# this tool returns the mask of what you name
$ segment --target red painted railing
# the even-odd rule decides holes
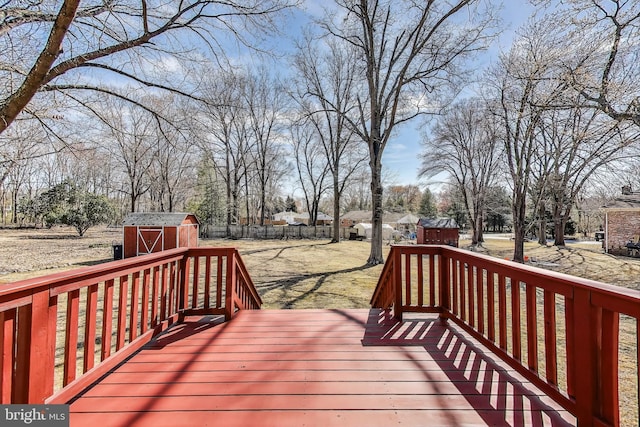
[[[393,308],[394,316],[400,319],[407,312],[434,312],[454,322],[472,335],[576,417],[580,426],[616,426],[621,424],[620,412],[621,390],[618,378],[624,374],[630,377],[630,393],[637,395],[639,355],[637,337],[640,326],[640,292],[502,260],[450,247],[413,245],[392,247],[371,302],[375,308]],[[620,346],[620,315],[632,325],[628,334],[634,341]],[[622,408],[632,414],[625,424],[637,422],[638,404],[636,399],[633,408]],[[631,358],[633,363],[619,372],[619,357]]]
[[[262,302],[236,249],[230,248],[191,248],[171,250],[27,280],[0,286],[0,403],[63,403],[129,356],[152,338],[185,315],[198,314],[224,315],[228,321],[239,309],[259,309]]]

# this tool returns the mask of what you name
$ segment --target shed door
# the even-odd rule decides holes
[[[164,231],[163,227],[157,228],[138,228],[137,245],[137,254],[140,255],[153,253],[163,251]]]

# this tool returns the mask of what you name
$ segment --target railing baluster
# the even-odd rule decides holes
[[[487,331],[487,336],[490,341],[494,343],[496,342],[495,337],[495,297],[494,276],[494,272],[487,270],[487,320],[488,324]]]
[[[129,324],[129,342],[132,342],[138,335],[138,326],[139,304],[140,272],[135,272],[132,276],[131,292]]]
[[[484,335],[485,327],[485,323],[484,306],[485,302],[484,293],[484,278],[485,270],[479,267],[476,267],[476,280],[477,302],[477,329],[480,334]]]
[[[458,286],[461,266],[461,262],[456,259],[452,259],[453,266],[452,297],[452,302],[453,314],[461,317],[459,307]]]
[[[522,359],[522,340],[521,315],[520,282],[512,277],[510,278],[511,294],[511,307],[512,329],[512,355],[516,360],[521,361]]]
[[[411,253],[405,253],[403,259],[404,257],[405,263],[405,300],[404,305],[411,306],[412,300],[412,294],[411,271]]]
[[[499,277],[498,292],[498,300],[499,332],[499,347],[507,352],[507,319],[506,312],[507,308],[506,295],[506,276],[500,273]]]
[[[469,266],[466,262],[461,261],[460,266],[459,296],[460,300],[460,319],[463,321],[468,321],[466,314],[467,313],[466,308],[466,289],[465,282],[468,277],[467,273]]]
[[[438,304],[436,300],[436,285],[435,279],[436,275],[435,264],[435,255],[430,253],[429,258],[429,306],[436,307]],[[440,256],[438,264],[443,273],[445,270],[446,266],[442,265],[442,257]],[[442,283],[440,282],[443,278],[443,275],[439,276],[439,280],[440,289],[439,293],[441,293],[443,289]],[[440,304],[442,305],[442,301]],[[419,257],[422,258],[422,256]],[[422,269],[419,270],[422,271]]]
[[[538,341],[536,291],[536,287],[529,283],[525,283],[526,297],[526,324],[527,354],[527,361],[529,369],[537,373],[538,373]]]
[[[160,321],[166,320],[170,302],[170,292],[168,288],[168,265],[164,263],[161,267],[161,275],[160,308]]]
[[[127,317],[128,281],[128,275],[126,276],[121,276],[119,280],[119,290],[118,313],[117,331],[116,344],[116,352],[123,348],[125,344],[126,323]]]
[[[556,308],[555,293],[545,289],[544,294],[543,308],[544,318],[545,359],[546,377],[548,383],[554,385],[558,385],[557,366],[557,355],[556,332],[557,328],[556,315]]]
[[[111,353],[112,324],[113,318],[113,303],[114,279],[105,280],[104,290],[103,311],[103,325],[102,332],[101,355],[100,360],[102,361],[106,359]]]
[[[417,254],[417,305],[421,308],[424,304],[424,285],[423,258],[423,254]],[[430,277],[428,284],[430,295],[434,285],[433,281]],[[434,300],[430,296],[429,305],[434,306]],[[431,269],[429,273],[431,274]]]
[[[204,308],[209,310],[210,306],[210,302],[211,282],[211,256],[207,255],[205,259],[205,272],[204,295]]]
[[[150,292],[149,291],[150,277],[151,273],[150,269],[146,269],[143,271],[142,282],[141,316],[140,319],[140,333],[143,334],[148,330],[149,324],[149,306],[150,302],[149,298]]]
[[[468,311],[468,321],[469,325],[473,328],[475,327],[475,304],[474,273],[474,268],[475,268],[472,264],[468,264],[467,273],[467,287]]]
[[[151,323],[150,325],[152,328],[159,324],[158,308],[160,295],[159,286],[160,279],[159,281],[160,266],[155,266],[153,269],[152,285],[151,310]]]
[[[83,365],[83,374],[94,367],[95,351],[96,325],[97,323],[97,304],[98,284],[95,284],[88,287],[87,292],[85,318],[84,350]]]
[[[574,311],[574,302],[573,298],[565,298],[565,327],[566,331],[565,336],[566,362],[567,395],[575,399],[576,381],[576,368],[575,362],[576,358],[574,350],[575,346],[575,338],[576,340],[574,321],[575,316]]]

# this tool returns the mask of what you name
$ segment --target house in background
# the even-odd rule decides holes
[[[340,219],[341,227],[352,227],[359,223],[371,223],[372,215],[371,211],[362,210],[360,211],[350,211],[342,215]]]
[[[280,212],[273,215],[272,216],[273,225],[299,225],[303,224],[306,225],[310,225],[310,214],[307,212],[294,212],[289,211],[285,212]],[[331,225],[333,221],[333,218],[319,211],[317,218],[317,226],[327,225]]]
[[[419,218],[411,213],[405,212],[401,213],[391,212],[383,212],[382,220],[383,224],[389,225],[393,230],[415,232],[415,225]],[[360,223],[371,223],[372,217],[372,211],[351,211],[341,215],[341,227],[352,227]]]
[[[640,239],[640,193],[632,191],[630,187],[626,186],[622,188],[622,194],[603,207],[605,213],[604,220],[604,231],[603,248],[606,253],[617,255],[628,255],[628,250],[626,246],[630,241],[637,243]]]

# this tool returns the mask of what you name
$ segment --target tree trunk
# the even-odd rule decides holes
[[[557,246],[565,246],[565,231],[566,219],[563,215],[560,218],[554,219],[554,232],[555,236],[554,245]]]
[[[379,159],[373,158],[370,163],[372,176],[371,176],[372,207],[372,233],[371,250],[367,265],[376,265],[384,263],[384,259],[382,251],[382,224],[383,202],[383,189],[381,179],[381,174],[382,166]]]
[[[513,208],[514,238],[515,238],[514,245],[513,261],[523,263],[524,261],[524,246],[526,222],[526,199],[524,194],[515,194],[513,198],[514,201]]]
[[[544,203],[540,203],[539,208],[538,214],[539,218],[538,243],[545,246],[547,245],[546,232],[547,223],[546,220],[546,211]]]
[[[331,243],[340,243],[340,225],[341,227],[340,218],[340,198],[339,185],[337,173],[334,172],[333,177],[333,193],[334,197],[333,210],[333,235]]]

